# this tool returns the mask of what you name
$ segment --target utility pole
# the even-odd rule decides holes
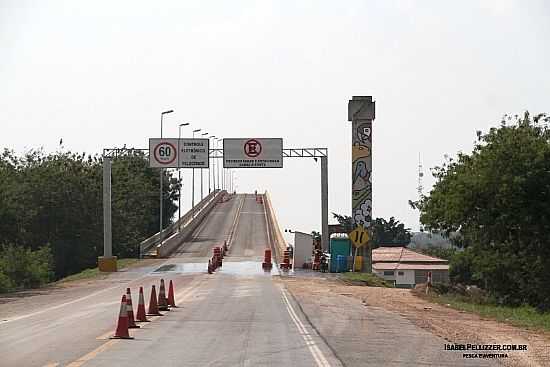
[[[205,199],[204,198],[203,191],[203,168],[200,168],[200,172],[201,188],[201,200]],[[201,136],[205,136],[209,134],[205,132],[206,133],[202,133]]]
[[[195,176],[194,173],[195,169],[193,167],[192,170],[192,208],[193,218],[194,216],[194,212],[195,194],[194,189],[195,179],[194,181]],[[201,130],[200,128],[198,129],[193,130],[193,140],[195,137],[195,133],[200,132]]]
[[[178,179],[180,183],[179,195],[178,212],[178,233],[181,229],[181,224],[179,220],[181,219],[181,204],[182,188],[183,184],[181,178],[181,167],[179,167],[179,161],[178,164]],[[181,129],[183,126],[187,126],[190,124],[188,123],[183,123],[178,125],[178,156],[181,152],[181,147],[179,146],[181,138]]]
[[[163,223],[163,169],[161,166],[160,171],[160,203],[159,228],[160,226],[159,235],[160,243],[162,243],[163,237],[162,239]],[[172,113],[174,111],[172,110],[168,110],[161,113],[160,126],[160,134],[161,140],[163,137],[163,116],[166,114]]]

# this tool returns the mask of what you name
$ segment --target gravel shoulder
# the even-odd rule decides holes
[[[322,277],[285,277],[279,279],[297,300],[304,312],[346,366],[371,365],[372,357],[364,358],[364,354],[385,354],[385,358],[378,361],[379,365],[397,366],[414,365],[429,365],[456,366],[502,365],[509,366],[550,366],[550,335],[543,332],[528,330],[484,318],[462,311],[458,311],[442,305],[431,303],[414,295],[410,290],[347,285],[336,279],[329,279]],[[529,350],[508,352],[508,357],[491,361],[478,359],[469,361],[461,357],[462,352],[444,351],[444,343],[475,344],[526,344]],[[409,354],[414,354],[416,359],[407,360]]]

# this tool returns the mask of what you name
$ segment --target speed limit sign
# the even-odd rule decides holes
[[[178,143],[177,139],[150,139],[149,155],[150,159],[150,167],[156,167],[173,168],[177,167],[178,147]]]

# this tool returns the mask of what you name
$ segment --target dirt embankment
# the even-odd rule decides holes
[[[353,300],[367,310],[369,306],[382,308],[403,317],[419,327],[452,343],[507,344],[524,344],[528,346],[527,352],[509,352],[509,358],[500,360],[502,364],[510,366],[550,366],[550,333],[530,330],[516,327],[503,323],[483,318],[477,315],[452,309],[443,305],[434,304],[412,294],[411,290],[388,288],[380,288],[346,285],[336,279],[310,278],[297,278],[282,279],[288,289],[299,299],[307,299],[319,305],[320,311],[328,298],[334,299],[335,295]],[[346,313],[346,305],[351,304],[347,301],[338,303],[344,305],[334,312]],[[357,312],[356,306],[353,309]]]

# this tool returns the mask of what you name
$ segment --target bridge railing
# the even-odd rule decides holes
[[[271,245],[275,251],[276,257],[278,262],[281,262],[283,253],[286,249],[286,242],[283,235],[276,217],[274,208],[273,208],[269,193],[266,191],[264,195],[264,203],[267,215],[268,229]]]
[[[210,193],[193,208],[190,210],[183,216],[167,227],[162,232],[163,243],[164,242],[178,232],[178,229],[184,228],[191,222],[214,200],[218,200],[225,191],[215,190]],[[140,243],[140,253],[146,255],[155,255],[155,246],[159,244],[160,240],[160,232],[157,233],[146,239]]]

